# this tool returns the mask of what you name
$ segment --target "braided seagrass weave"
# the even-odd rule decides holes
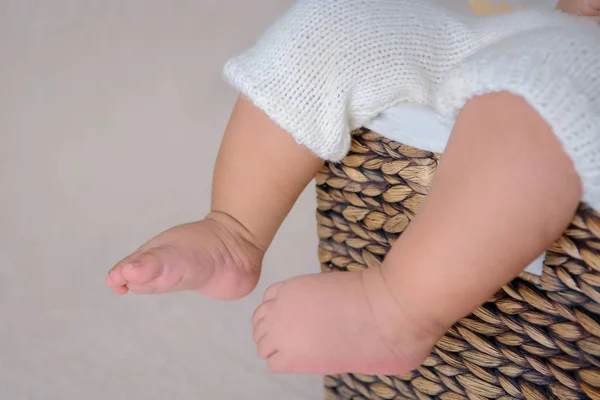
[[[369,376],[352,374],[325,377],[325,399],[444,399],[600,399],[600,214],[582,205],[571,225],[560,240],[551,249],[541,278],[525,273],[505,287],[470,316],[457,323],[436,346],[430,356],[419,369],[401,376]],[[431,182],[440,155],[398,144],[365,129],[355,131],[351,152],[340,165],[327,164],[317,176],[319,253],[322,270],[358,270],[380,264],[391,244],[406,227],[419,208]]]

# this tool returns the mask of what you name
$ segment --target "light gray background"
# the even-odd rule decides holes
[[[191,294],[114,297],[102,282],[112,264],[155,234],[175,224],[200,219],[208,209],[211,173],[219,142],[236,94],[221,79],[221,66],[230,55],[248,46],[291,0],[0,0],[0,400],[140,399],[319,399],[322,393],[320,377],[271,376],[255,353],[249,320],[267,284],[298,274],[317,271],[313,187],[309,187],[284,225],[266,259],[263,279],[254,295],[237,303],[219,303]]]
[[[113,263],[156,233],[173,225],[201,218],[208,209],[212,167],[222,133],[236,95],[221,79],[221,68],[227,57],[247,46],[290,2],[286,0],[138,1],[97,0],[0,1],[0,400],[143,399],[316,399],[322,394],[320,377],[271,376],[255,353],[249,320],[267,284],[298,274],[317,271],[313,187],[303,196],[268,255],[259,289],[251,297],[237,303],[219,303],[191,294],[144,297],[136,296],[114,297],[104,285],[104,275]]]

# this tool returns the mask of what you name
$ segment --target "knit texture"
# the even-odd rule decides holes
[[[509,91],[524,97],[550,125],[572,159],[583,181],[585,202],[600,210],[600,29],[594,22],[548,10],[532,9],[486,17],[469,17],[441,6],[431,0],[299,0],[267,30],[253,47],[228,61],[224,70],[227,79],[275,122],[320,157],[333,161],[340,161],[350,149],[351,131],[362,126],[385,109],[405,102],[424,105],[434,109],[451,129],[460,110],[471,96],[500,91]]]

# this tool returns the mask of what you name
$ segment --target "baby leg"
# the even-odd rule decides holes
[[[359,272],[345,272],[299,277],[275,285],[266,292],[264,302],[254,314],[254,336],[260,355],[267,359],[272,372],[283,372],[331,374],[349,372],[373,374],[398,374],[417,367],[429,353],[431,348],[450,326],[484,302],[498,289],[513,278],[557,239],[572,219],[581,195],[580,182],[569,159],[548,126],[530,106],[518,96],[506,93],[495,93],[472,99],[461,112],[429,194],[417,216],[401,237],[396,241],[381,267]]]
[[[428,329],[445,329],[486,301],[502,286],[514,278],[530,263],[559,238],[573,218],[581,197],[581,183],[571,161],[545,121],[520,97],[502,91],[475,98],[462,110],[428,196],[417,218],[389,253],[381,271],[400,304],[411,304],[410,313]]]
[[[160,293],[184,290],[193,290],[214,298],[230,300],[239,298],[249,293],[258,281],[263,254],[271,242],[277,230],[302,191],[314,176],[323,163],[308,150],[296,144],[292,138],[245,98],[241,97],[235,107],[225,134],[215,168],[211,211],[204,220],[175,227],[163,232],[112,268],[106,279],[106,284],[117,294],[124,294],[131,290],[136,293]]]

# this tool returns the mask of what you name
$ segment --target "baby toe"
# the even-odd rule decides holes
[[[252,324],[255,328],[259,322],[263,320],[266,316],[271,303],[267,302],[260,305],[255,311],[252,317]]]
[[[263,302],[265,302],[273,300],[276,298],[277,294],[283,285],[283,282],[279,282],[268,287],[264,294],[263,298]]]
[[[123,275],[127,281],[128,285],[144,285],[159,277],[163,270],[163,265],[160,259],[152,253],[148,252],[141,254],[137,260],[127,264],[123,268]]]
[[[256,344],[258,344],[263,337],[267,335],[268,331],[267,325],[265,319],[261,319],[255,326],[254,324],[253,333],[253,339]]]
[[[111,287],[119,287],[125,285],[127,282],[122,272],[122,266],[117,265],[117,266],[110,270],[107,275],[106,278],[106,283]]]
[[[271,357],[277,354],[277,349],[275,343],[268,334],[263,336],[257,344],[257,353],[262,359],[267,360]]]
[[[120,271],[112,269],[107,275],[105,279],[106,284],[115,294],[120,295],[126,294],[128,292],[128,288],[125,284],[125,280]]]
[[[127,281],[123,273],[123,268],[132,262],[136,260],[139,254],[137,252],[132,254],[131,254],[121,260],[111,268],[107,275],[107,283],[111,282],[112,283],[117,286],[127,285]]]

